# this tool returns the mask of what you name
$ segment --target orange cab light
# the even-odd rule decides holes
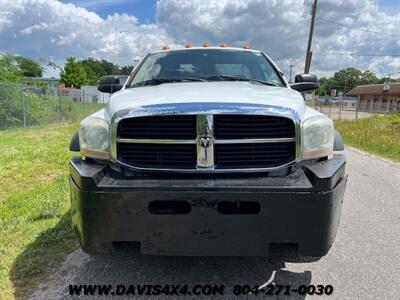
[[[165,45],[160,49],[165,50],[169,50],[169,46],[167,45]]]
[[[248,45],[246,42],[243,46],[244,49],[250,49],[249,43]]]
[[[193,46],[189,43],[186,43],[184,46],[184,48],[190,48]]]
[[[209,47],[209,43],[208,42],[204,42],[202,46],[203,47]]]
[[[224,48],[228,46],[223,42],[221,43],[220,43],[219,47],[220,47]]]

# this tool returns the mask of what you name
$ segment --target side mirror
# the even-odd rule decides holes
[[[98,87],[98,91],[105,93],[110,93],[110,94],[120,90],[123,86],[128,77],[129,76],[123,75],[112,75],[108,76],[105,76],[101,77],[99,83]]]
[[[315,90],[319,88],[319,85],[318,80],[316,75],[310,74],[300,74],[295,76],[295,82],[290,85],[292,89],[294,89],[298,91],[298,92],[302,92]]]

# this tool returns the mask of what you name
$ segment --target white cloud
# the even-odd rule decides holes
[[[289,65],[293,63],[295,72],[301,72],[304,67],[304,61],[310,18],[311,0],[161,0],[157,2],[157,24],[141,24],[135,16],[126,14],[114,14],[104,19],[97,14],[89,11],[91,5],[106,5],[104,0],[87,1],[83,0],[79,2],[84,8],[51,0],[0,0],[0,50],[46,60],[53,59],[62,64],[67,56],[85,58],[91,56],[112,61],[115,53],[116,62],[121,65],[131,64],[134,59],[165,44],[180,45],[188,41],[195,45],[199,45],[206,40],[215,45],[223,41],[232,46],[239,46],[248,41],[252,47],[266,51],[287,74]],[[383,12],[374,0],[320,0],[318,4],[318,9],[313,48],[314,52],[311,70],[320,75],[328,75],[343,67],[352,66],[362,69],[369,69],[381,75],[400,71],[400,58],[363,56],[329,55],[329,53],[388,54],[400,54],[400,14],[388,14]],[[114,48],[115,24],[117,24],[117,49]],[[361,27],[367,30],[357,30],[351,27]],[[128,0],[116,0],[121,3]]]
[[[0,0],[0,51],[15,53],[45,60],[52,59],[62,64],[68,56],[74,56],[80,58],[93,57],[106,59],[112,61],[115,55],[117,63],[121,65],[132,64],[135,58],[144,54],[151,50],[160,48],[165,43],[171,44],[172,40],[168,36],[164,29],[155,24],[139,24],[136,17],[125,14],[115,14],[104,19],[92,12],[72,4],[66,4],[53,0],[16,0],[10,1]],[[117,26],[117,43],[115,49],[115,26]]]
[[[296,72],[301,72],[304,67],[304,62],[310,19],[311,1],[287,0],[280,1],[274,0],[219,0],[197,1],[161,0],[157,6],[157,19],[173,38],[181,42],[188,40],[196,44],[206,40],[214,44],[224,41],[230,45],[241,46],[244,41],[249,42],[252,47],[266,51],[287,74],[289,65],[293,64]],[[400,14],[394,15],[389,15],[380,11],[379,6],[372,0],[324,0],[318,2],[318,7],[313,46],[313,61],[311,71],[321,75],[328,75],[342,67],[353,66],[363,69],[370,69],[380,74],[400,72],[400,59],[392,57],[378,57],[325,55],[329,53],[390,54],[400,54],[400,31]],[[358,30],[325,21],[327,20],[353,27],[361,27],[375,32]]]

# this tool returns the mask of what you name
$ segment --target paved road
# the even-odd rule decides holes
[[[319,261],[296,263],[283,261],[279,259],[271,260],[264,258],[198,258],[152,257],[141,256],[124,247],[109,255],[101,256],[93,259],[83,253],[78,249],[67,257],[60,270],[53,274],[52,278],[38,289],[32,296],[36,299],[70,299],[67,295],[67,284],[103,283],[110,284],[170,284],[185,283],[194,285],[201,283],[224,284],[231,289],[235,284],[242,283],[261,285],[269,281],[279,284],[289,284],[293,286],[304,284],[331,284],[335,289],[329,299],[400,299],[400,166],[389,163],[351,150],[347,150],[349,182],[346,193],[340,230],[330,253]],[[233,299],[232,294],[227,294],[224,298]],[[298,295],[295,299],[305,299]],[[253,296],[248,299],[255,299],[259,297]],[[317,296],[311,297],[306,298],[322,298]]]

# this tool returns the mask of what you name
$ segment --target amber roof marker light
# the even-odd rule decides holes
[[[243,43],[243,49],[250,49],[250,48],[249,44],[245,43],[244,45]]]
[[[208,42],[204,42],[202,46],[203,47],[209,47],[210,46]]]
[[[186,43],[184,46],[184,48],[192,48],[192,45],[190,43]]]
[[[219,47],[224,48],[228,47],[227,46],[225,42],[221,42],[219,46]]]

